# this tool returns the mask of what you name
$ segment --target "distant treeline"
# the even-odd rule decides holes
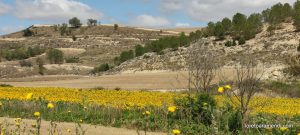
[[[130,59],[141,56],[146,53],[151,52],[155,52],[159,54],[162,54],[164,49],[170,48],[177,51],[178,47],[182,47],[184,46],[186,47],[190,45],[190,43],[195,41],[204,35],[203,34],[202,32],[198,30],[198,31],[190,33],[189,37],[184,34],[186,33],[180,33],[180,35],[178,36],[164,37],[159,39],[155,41],[150,42],[143,46],[141,45],[136,45],[134,50],[125,51],[124,50],[118,58],[117,56],[114,60],[116,65],[117,64],[118,65]]]

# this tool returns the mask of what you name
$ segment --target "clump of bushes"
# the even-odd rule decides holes
[[[79,57],[69,57],[71,58],[67,58],[65,59],[66,63],[79,63],[80,59],[79,61]]]
[[[96,67],[94,67],[94,68],[91,72],[92,74],[96,74],[102,72],[104,72],[110,70],[111,66],[110,68],[109,64],[105,63],[106,64],[102,64]]]
[[[50,63],[53,64],[63,64],[64,60],[64,53],[61,51],[57,49],[50,49],[47,53],[47,57]]]
[[[30,61],[22,60],[20,61],[19,62],[20,66],[23,67],[32,67],[32,63]]]
[[[27,48],[23,47],[10,50],[6,49],[1,50],[0,57],[4,58],[9,61],[14,60],[22,60],[32,57],[34,57],[41,54],[45,52],[45,49],[38,46],[34,46],[36,47],[29,47]]]
[[[28,37],[33,36],[35,34],[28,28],[24,30],[23,31],[23,36]]]
[[[8,84],[0,84],[0,87],[14,87],[12,85]]]

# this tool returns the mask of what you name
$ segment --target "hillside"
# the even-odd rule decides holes
[[[227,36],[225,40],[218,41],[213,37],[205,38],[207,43],[213,50],[217,50],[222,52],[222,57],[226,67],[233,67],[237,63],[246,58],[250,55],[255,57],[256,60],[260,63],[264,63],[266,66],[267,76],[272,78],[283,77],[282,71],[286,66],[286,60],[291,56],[297,54],[297,46],[299,45],[300,33],[295,31],[295,29],[292,23],[282,23],[283,28],[275,31],[275,35],[270,35],[266,30],[269,25],[265,24],[262,32],[256,35],[256,37],[252,39],[247,41],[244,45],[239,45],[235,46],[227,47],[225,45],[226,40],[231,38]],[[188,47],[180,47],[178,50],[174,51],[171,49],[164,50],[164,55],[158,55],[155,53],[148,53],[143,56],[137,58],[126,62],[115,68],[115,71],[120,72],[134,72],[148,70],[186,70],[187,66],[186,59],[190,49],[194,45],[198,45],[196,41],[192,46]]]
[[[144,44],[150,41],[155,40],[161,37],[173,35],[178,35],[173,33],[156,30],[152,30],[129,27],[119,27],[116,31],[113,26],[106,25],[86,27],[88,26],[77,28],[67,28],[70,30],[70,34],[66,35],[61,35],[59,28],[55,28],[58,26],[34,26],[34,25],[29,28],[34,34],[33,36],[25,37],[23,31],[18,32],[2,36],[0,39],[0,47],[3,49],[13,49],[23,47],[30,47],[37,46],[45,48],[61,48],[65,54],[65,58],[75,57],[79,57],[79,62],[75,63],[59,65],[47,65],[45,66],[48,72],[45,74],[88,74],[93,67],[104,63],[113,64],[114,62],[114,58],[119,55],[123,51],[133,49],[136,44]],[[30,75],[37,75],[36,66],[30,67],[20,67],[19,61],[7,61],[3,60],[0,64],[1,71],[0,76],[13,77],[18,77]],[[30,58],[29,61],[35,65],[36,58]],[[40,55],[41,58],[45,59],[45,55]],[[72,39],[75,37],[76,40]]]

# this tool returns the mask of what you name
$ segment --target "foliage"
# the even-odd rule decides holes
[[[80,25],[82,25],[80,20],[76,17],[74,17],[70,19],[69,22],[69,23],[71,26],[77,28],[82,26]]]
[[[20,66],[23,67],[32,67],[32,63],[30,61],[22,60],[20,61],[19,62]]]
[[[38,70],[40,71],[38,71],[40,75],[44,75],[45,68],[44,65],[44,60],[41,58],[37,58],[36,63],[37,61],[38,66]]]
[[[8,84],[0,84],[0,87],[14,87],[12,85]]]
[[[293,15],[294,20],[294,24],[296,27],[297,31],[300,31],[300,1],[298,0],[294,3],[294,17]]]
[[[242,45],[246,43],[246,41],[244,37],[240,37],[238,40],[239,45]]]
[[[13,50],[1,50],[1,57],[3,57],[7,60],[9,61],[14,60],[22,60],[26,59],[30,57],[34,57],[41,54],[45,52],[45,49],[38,46],[34,46],[36,47],[31,48],[33,47],[24,48],[26,47],[17,48]]]
[[[33,31],[28,28],[24,30],[23,31],[23,36],[28,37],[33,36],[35,34],[32,32]]]
[[[102,72],[108,71],[110,68],[109,64],[105,63],[106,64],[101,64],[100,66],[94,67],[94,69],[92,71],[93,75],[94,74]]]
[[[96,26],[98,21],[95,19],[88,19],[87,24],[89,26]]]
[[[114,29],[115,31],[118,30],[119,27],[118,24],[114,24]]]
[[[225,34],[225,30],[222,24],[222,22],[218,22],[215,24],[215,28],[214,35],[216,36],[220,39],[224,39]]]
[[[79,57],[69,57],[71,58],[67,58],[65,59],[66,63],[79,63],[80,61]]]
[[[233,110],[229,117],[228,119],[228,123],[229,131],[231,131],[233,135],[238,135],[242,129],[242,119],[241,112],[238,110],[234,111]]]
[[[226,19],[225,17],[222,21],[222,25],[224,29],[224,31],[229,32],[231,29],[232,23],[230,19],[226,17]]]
[[[135,48],[135,56],[137,57],[142,56],[145,52],[145,48],[141,45],[136,45]]]
[[[57,49],[51,49],[47,51],[47,57],[48,59],[51,64],[62,64],[64,61],[64,56],[63,52]]]
[[[245,15],[240,13],[236,13],[233,17],[232,22],[233,27],[234,37],[241,37],[239,36],[243,35],[243,33],[245,29],[247,22],[247,16]]]
[[[232,43],[235,41],[231,41],[229,40],[225,42],[225,46],[227,47],[236,46]]]

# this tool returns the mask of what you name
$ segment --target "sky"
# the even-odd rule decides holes
[[[70,18],[77,17],[85,23],[87,19],[91,18],[99,20],[103,24],[108,24],[115,23],[123,25],[130,26],[153,28],[193,27],[198,27],[205,26],[210,21],[218,21],[225,17],[231,18],[234,14],[238,12],[246,14],[261,12],[263,10],[279,2],[293,4],[297,0],[0,0],[0,35],[6,34],[24,29],[34,24],[56,24],[67,23]]]

